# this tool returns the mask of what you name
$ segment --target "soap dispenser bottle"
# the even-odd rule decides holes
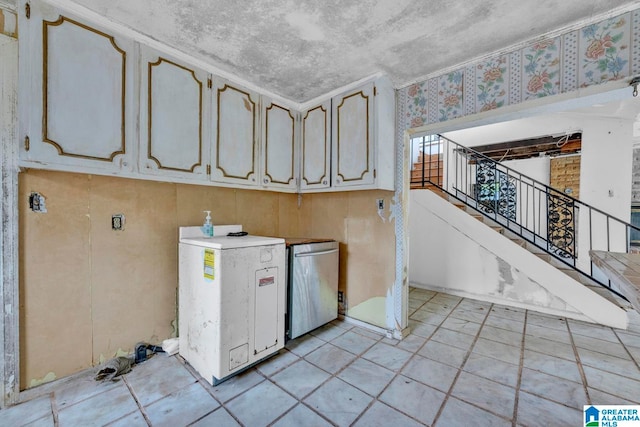
[[[211,211],[202,211],[207,214],[202,228],[203,233],[205,237],[212,237],[213,235],[213,225],[211,222],[211,217],[210,215]]]

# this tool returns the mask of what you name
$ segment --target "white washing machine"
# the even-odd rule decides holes
[[[179,353],[200,375],[213,385],[217,384],[278,351],[284,346],[285,316],[285,248],[284,239],[249,235],[238,237],[228,237],[226,233],[242,231],[241,226],[214,226],[214,237],[203,237],[200,227],[181,227],[179,245]]]

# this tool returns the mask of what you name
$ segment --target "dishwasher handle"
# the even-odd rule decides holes
[[[337,252],[338,250],[336,247],[335,249],[325,250],[324,251],[308,252],[298,253],[293,256],[297,257],[303,257],[316,256],[329,254]]]

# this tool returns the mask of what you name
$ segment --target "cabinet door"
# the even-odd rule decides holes
[[[258,142],[259,116],[258,95],[239,86],[219,79],[214,82],[214,89],[212,106],[213,128],[212,166],[211,179],[217,182],[232,184],[246,184],[254,186],[258,185],[257,179],[258,175]]]
[[[332,111],[333,163],[332,173],[333,179],[332,185],[336,187],[359,186],[366,185],[370,186],[374,184],[374,143],[373,82],[344,95],[333,99]]]
[[[176,61],[149,48],[145,48],[142,52],[141,98],[140,105],[140,173],[157,175],[187,177],[194,179],[207,179],[206,166],[209,155],[208,132],[205,132],[204,119],[207,115],[204,110],[207,103],[204,97],[211,92],[205,88],[209,77],[207,73]]]
[[[330,184],[331,146],[331,134],[330,119],[331,101],[329,100],[324,103],[307,111],[302,114],[301,149],[301,181],[300,185],[301,191],[319,188],[328,188]]]
[[[297,170],[295,158],[297,153],[296,144],[296,120],[293,112],[289,109],[263,98],[262,103],[263,132],[261,156],[262,178],[262,185],[268,187],[296,191],[296,182]]]
[[[21,160],[29,166],[44,167],[51,165],[65,165],[57,168],[82,171],[94,168],[112,170],[132,170],[131,142],[135,139],[135,101],[133,83],[133,67],[136,62],[133,52],[133,42],[87,24],[50,6],[34,1],[31,5],[31,19],[21,21],[21,73],[29,81],[23,86],[22,129],[26,141],[21,150]]]

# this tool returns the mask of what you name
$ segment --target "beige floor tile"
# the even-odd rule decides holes
[[[507,418],[511,417],[513,413],[515,400],[515,389],[462,371],[451,392],[454,396],[469,403],[473,404],[500,416]]]
[[[582,425],[582,418],[583,414],[582,407],[578,410],[534,396],[525,392],[520,392],[519,397],[516,422],[520,425],[528,427],[549,426],[567,426]]]
[[[455,368],[460,368],[466,356],[467,351],[445,344],[435,341],[428,341],[417,353],[430,359],[444,363]]]
[[[445,404],[444,409],[440,416],[435,423],[435,427],[468,427],[470,424],[470,420],[473,420],[473,425],[479,427],[492,427],[497,426],[507,427],[511,426],[511,421],[506,418],[499,417],[472,405],[455,398],[456,397],[450,397]]]
[[[489,340],[479,337],[472,350],[472,353],[494,358],[495,359],[515,365],[520,365],[521,350],[520,346],[513,346]]]
[[[405,376],[446,393],[448,392],[459,370],[442,363],[416,355],[406,364],[401,373]]]
[[[271,378],[277,385],[297,398],[302,399],[318,387],[330,377],[328,373],[303,360],[301,360],[281,371]]]
[[[384,427],[393,426],[414,427],[418,427],[423,425],[392,408],[379,402],[375,402],[353,425],[356,427]]]
[[[265,381],[254,387],[231,401],[225,405],[227,410],[237,418],[245,425],[254,427],[265,426],[269,424],[286,412],[296,404],[296,400],[284,391],[269,381]]]
[[[361,354],[375,344],[376,340],[369,338],[352,331],[348,331],[343,334],[332,340],[330,343],[354,354]]]
[[[576,361],[572,362],[567,360],[536,352],[527,350],[524,350],[524,367],[566,379],[576,382],[581,382],[581,378]]]
[[[331,344],[326,344],[319,348],[306,356],[305,355],[305,360],[326,371],[332,374],[335,374],[356,358],[356,356]]]
[[[296,427],[305,426],[326,427],[330,427],[333,425],[303,404],[298,404],[275,423],[274,422],[273,427]],[[209,424],[209,426],[215,425],[217,427],[219,424]]]
[[[350,424],[365,410],[372,400],[372,397],[339,379],[333,378],[305,399],[304,402],[316,411],[340,426],[345,426]]]
[[[550,400],[578,409],[582,408],[582,406],[588,404],[585,389],[583,384],[570,381],[561,378],[524,368],[522,372],[521,383],[520,389],[534,395]]]
[[[380,397],[379,400],[396,409],[427,425],[431,425],[445,397],[445,394],[427,386],[403,376],[397,376]]]
[[[493,358],[480,355],[476,353],[472,353],[467,360],[463,368],[465,371],[484,378],[515,388],[518,382],[519,366],[501,361]]]
[[[338,374],[339,378],[365,392],[370,395],[375,396],[379,395],[383,390],[395,376],[394,372],[387,369],[374,363],[361,358],[358,358]]]
[[[382,366],[393,371],[398,371],[407,361],[411,357],[411,353],[404,350],[381,343],[378,343],[362,355],[363,358]]]

